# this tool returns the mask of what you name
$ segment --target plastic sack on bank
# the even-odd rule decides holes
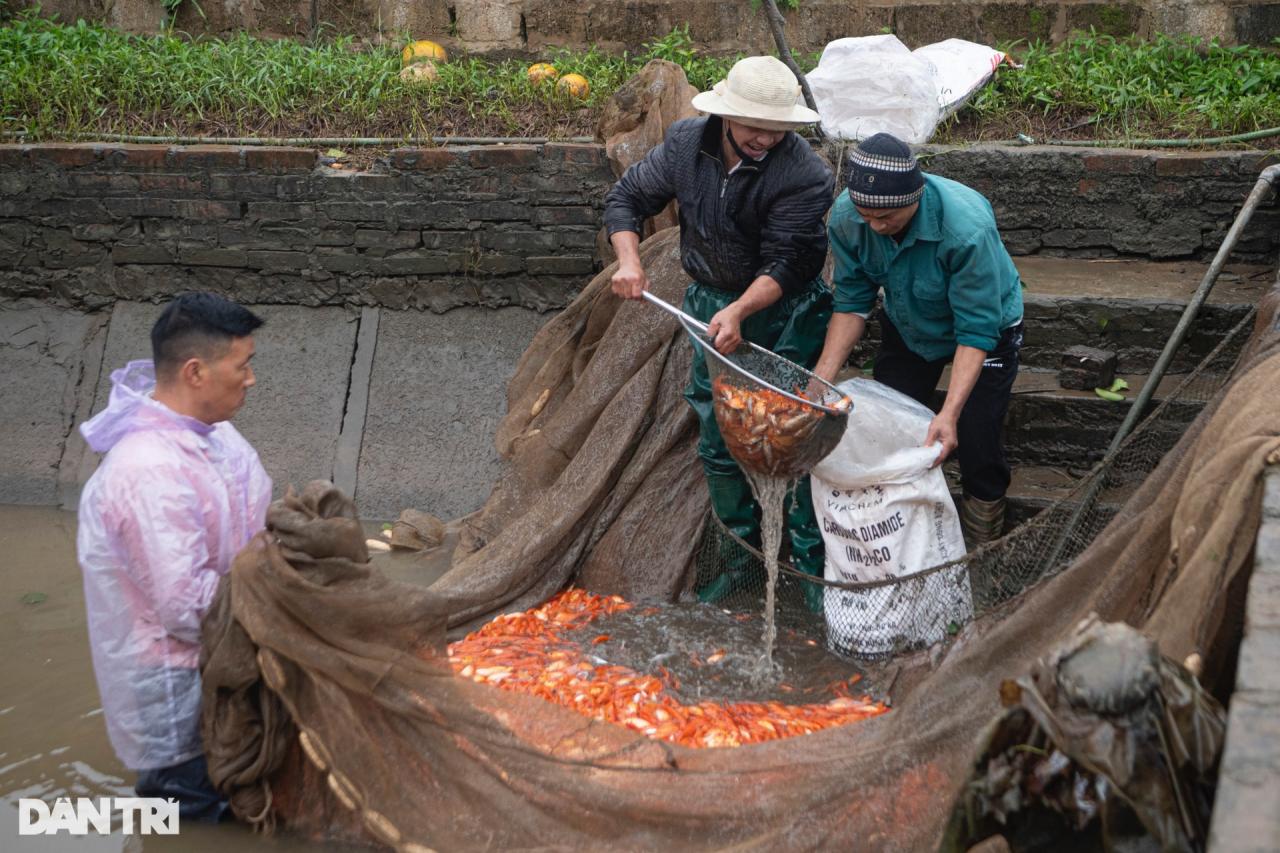
[[[824,132],[831,137],[859,140],[884,131],[915,145],[928,141],[939,122],[961,106],[988,81],[1007,55],[989,47],[959,39],[950,39],[912,51],[892,34],[838,39],[827,44],[817,68],[807,75]]]
[[[841,443],[812,470],[812,497],[826,547],[825,580],[855,584],[871,584],[903,578],[965,556],[965,548],[959,519],[941,467],[930,468],[940,446],[921,447],[934,413],[920,403],[878,382],[856,378],[837,386],[855,401]],[[855,589],[826,588],[824,607],[829,645],[837,652],[858,657],[877,657],[937,643],[952,629],[972,619],[973,609],[967,565],[960,564],[913,579]]]

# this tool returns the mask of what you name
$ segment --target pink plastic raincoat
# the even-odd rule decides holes
[[[79,508],[78,555],[84,577],[90,644],[109,737],[123,764],[136,770],[166,767],[186,761],[203,752],[199,735],[200,685],[198,670],[201,619],[234,556],[263,525],[272,485],[253,448],[228,421],[211,426],[178,414],[151,398],[155,373],[150,360],[132,362],[111,375],[113,386],[108,407],[80,428],[91,449],[108,455],[83,489]]]

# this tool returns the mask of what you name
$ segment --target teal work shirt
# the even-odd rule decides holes
[[[1023,308],[1020,277],[999,236],[991,204],[980,193],[957,182],[934,175],[925,175],[925,187],[919,208],[899,243],[894,238],[876,234],[857,212],[847,193],[840,193],[829,218],[828,229],[834,264],[835,312],[866,314],[873,308],[878,291],[884,289],[884,309],[910,350],[929,361],[951,358],[958,344],[989,352],[994,349],[1002,332],[1022,320]]]

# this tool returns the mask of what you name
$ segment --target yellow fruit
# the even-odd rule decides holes
[[[546,81],[553,80],[559,75],[558,70],[551,63],[535,63],[528,68],[527,73],[528,81],[532,84],[536,85]]]
[[[405,47],[402,52],[402,65],[406,66],[424,60],[443,62],[448,61],[447,53],[443,47],[435,42],[427,40],[419,40],[413,42]]]
[[[399,73],[399,78],[410,84],[425,84],[433,82],[438,79],[438,71],[435,63],[429,60],[421,60],[405,67]]]
[[[590,92],[590,86],[587,80],[582,76],[578,74],[567,74],[560,78],[557,82],[556,86],[557,90],[572,97],[580,99],[584,99],[588,97]]]

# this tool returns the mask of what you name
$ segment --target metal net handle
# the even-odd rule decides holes
[[[845,416],[846,411],[798,395],[760,376],[738,363],[737,359],[721,353],[708,343],[704,337],[694,333],[690,326],[698,321],[683,315],[680,319],[695,344],[703,349],[705,353],[736,374],[769,390],[805,406],[819,410],[831,416]],[[749,341],[744,340],[741,346],[746,346],[768,364],[785,364],[787,372],[804,379],[808,383],[818,382],[827,393],[839,399],[844,397],[835,386],[803,367]]]

